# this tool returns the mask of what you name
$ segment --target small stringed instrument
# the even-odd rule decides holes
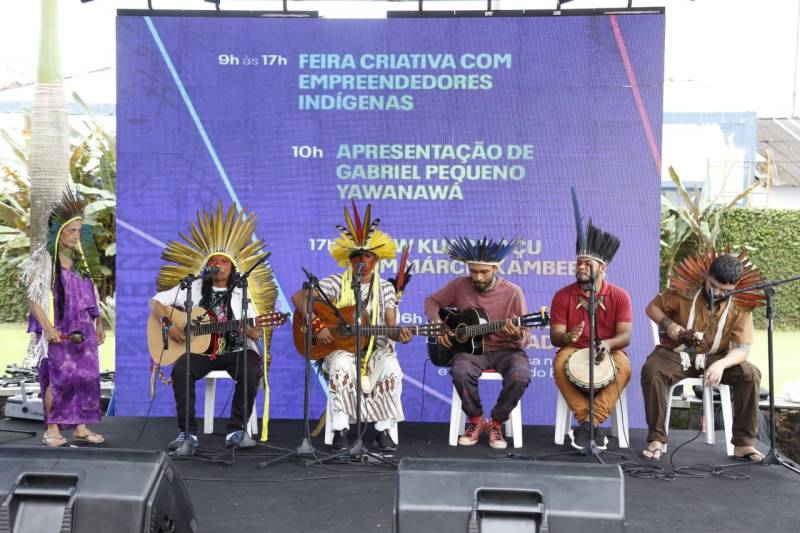
[[[201,307],[192,308],[190,351],[195,354],[216,355],[220,345],[221,337],[226,333],[232,331],[240,331],[242,327],[242,320],[230,320],[222,322],[218,322],[215,314],[211,311],[197,324],[196,319],[207,311]],[[155,317],[151,313],[148,318],[147,329],[147,336],[149,352],[154,362],[160,365],[171,365],[185,353],[185,342],[176,343],[166,335],[160,320]],[[274,312],[260,315],[252,319],[247,319],[248,325],[259,328],[274,327],[284,324],[289,317],[288,313]],[[187,321],[185,312],[176,308],[168,307],[173,325],[182,331],[186,330]]]
[[[341,350],[353,353],[355,349],[355,332],[353,328],[355,306],[344,307],[338,310],[345,322],[340,319],[329,306],[322,302],[315,302],[313,308],[313,314],[325,323],[333,336],[333,342],[328,344],[321,344],[312,336],[310,355],[312,360],[322,359],[334,351]],[[440,323],[413,326],[399,325],[395,326],[377,325],[371,326],[366,312],[362,312],[360,331],[362,337],[379,336],[397,336],[402,328],[408,328],[413,335],[429,336],[443,334],[446,330],[445,325]],[[297,310],[293,317],[293,332],[294,344],[300,356],[305,357],[305,320]]]
[[[438,314],[452,334],[451,338],[452,348],[446,348],[436,343],[434,338],[428,340],[428,355],[432,363],[437,366],[450,366],[453,358],[457,353],[469,353],[478,355],[483,353],[483,337],[488,334],[502,330],[505,326],[506,320],[490,321],[488,316],[484,311],[472,308],[460,312],[450,308],[441,308]],[[511,319],[513,323],[519,327],[537,328],[549,325],[550,318],[548,312],[543,310],[537,313],[533,313]]]

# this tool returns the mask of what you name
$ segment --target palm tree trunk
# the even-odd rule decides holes
[[[30,223],[29,234],[32,252],[47,242],[47,220],[52,207],[59,199],[69,180],[69,143],[65,96],[60,65],[60,54],[58,30],[58,0],[41,0],[41,27],[37,84],[32,109],[30,146],[28,168],[31,180]],[[22,366],[30,367],[33,361],[33,337]]]
[[[31,203],[30,228],[31,250],[34,250],[46,242],[47,228],[47,218],[53,206],[59,199],[69,180],[69,140],[64,88],[62,82],[58,28],[58,0],[41,0],[41,28],[37,84],[32,109],[29,168],[31,180]]]

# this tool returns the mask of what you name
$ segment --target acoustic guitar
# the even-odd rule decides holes
[[[488,334],[502,330],[505,326],[506,320],[490,321],[488,316],[484,311],[472,308],[460,312],[451,308],[442,308],[438,311],[440,317],[451,333],[452,348],[446,348],[438,344],[433,337],[428,339],[428,357],[435,366],[450,366],[455,355],[462,352],[479,355],[484,352],[483,337]],[[543,309],[541,312],[528,314],[511,319],[518,327],[537,328],[548,326],[550,320],[549,313]]]
[[[339,350],[354,352],[355,348],[355,331],[353,327],[355,311],[355,306],[344,307],[338,310],[344,321],[338,317],[330,307],[323,302],[315,302],[313,308],[313,314],[325,323],[333,336],[333,342],[326,344],[318,343],[316,337],[312,335],[312,343],[310,349],[310,356],[312,360],[322,359],[332,352]],[[362,312],[360,331],[362,337],[366,337],[382,335],[396,337],[402,328],[406,327],[415,335],[421,336],[440,335],[446,331],[445,325],[440,323],[411,326],[402,326],[370,325],[367,312]],[[297,310],[293,317],[293,335],[295,347],[301,356],[305,357],[305,320]]]
[[[192,310],[190,351],[195,354],[215,355],[219,350],[222,336],[226,333],[232,331],[240,331],[242,327],[242,320],[230,320],[219,323],[215,314],[211,311],[198,323],[197,318],[207,312],[201,307],[194,307]],[[148,346],[151,357],[156,364],[163,365],[171,365],[185,353],[185,342],[177,343],[167,336],[160,321],[151,313],[148,318],[147,329]],[[289,317],[288,313],[274,312],[260,315],[252,319],[247,319],[248,325],[259,328],[274,327],[284,324]],[[168,307],[173,325],[182,331],[186,330],[187,321],[185,312],[176,308]]]

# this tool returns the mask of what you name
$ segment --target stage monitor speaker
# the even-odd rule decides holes
[[[198,529],[193,508],[180,474],[163,451],[148,451],[115,449],[0,447],[0,532],[19,533],[96,533],[103,532],[126,533],[196,533]]]
[[[603,533],[624,531],[624,479],[621,469],[615,465],[587,464],[514,460],[457,459],[404,459],[399,463],[394,514],[394,532],[399,533],[419,533],[423,532],[452,533],[581,532]]]

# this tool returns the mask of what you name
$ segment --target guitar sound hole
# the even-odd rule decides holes
[[[455,330],[455,337],[458,342],[463,343],[470,339],[466,334],[466,325],[460,323]]]

